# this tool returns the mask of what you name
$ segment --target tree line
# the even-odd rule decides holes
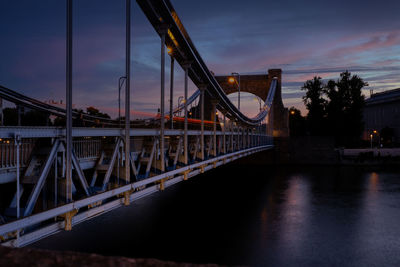
[[[362,89],[369,84],[357,75],[352,75],[349,71],[341,72],[339,79],[324,82],[321,77],[316,76],[311,80],[307,80],[304,84],[301,89],[305,91],[305,95],[303,97],[303,101],[308,111],[306,118],[301,116],[300,111],[292,107],[290,110],[290,118],[289,122],[292,135],[301,135],[305,134],[317,136],[334,136],[336,145],[354,145],[359,143],[361,135],[364,129],[363,114],[363,110],[365,103],[365,99],[362,93]]]
[[[50,118],[50,114],[46,114],[45,112],[34,110],[27,108],[21,108],[20,115],[18,115],[18,107],[8,107],[3,109],[3,125],[8,126],[16,126],[19,124],[25,126],[65,126],[65,118],[61,117],[57,117],[52,120]],[[102,118],[110,119],[111,117],[106,113],[102,113],[96,108],[92,106],[86,108],[86,113],[81,109],[74,109],[72,110],[78,113],[78,117],[73,119],[73,126],[79,127],[86,126],[94,126],[92,125],[85,125],[85,122],[83,120],[83,115],[86,114]]]

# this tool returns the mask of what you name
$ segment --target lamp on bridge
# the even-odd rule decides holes
[[[232,84],[236,82],[236,83],[238,86],[238,109],[240,112],[240,74],[236,72],[232,72],[232,77],[229,77],[228,82]],[[237,80],[235,76],[238,76],[238,80]]]

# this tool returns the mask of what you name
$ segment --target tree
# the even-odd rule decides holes
[[[302,97],[308,111],[307,120],[308,129],[312,135],[320,135],[325,133],[325,119],[326,111],[325,109],[326,105],[326,101],[323,97],[324,93],[324,85],[321,77],[314,77],[313,80],[307,80],[301,89],[306,91],[306,95]]]
[[[18,113],[18,108],[8,108],[10,107],[3,109],[4,121],[4,125],[10,126],[14,126],[18,125],[18,118],[20,115],[20,121],[21,125],[26,126],[47,126],[51,125],[51,122],[49,118],[49,114],[44,113],[44,112],[21,107],[21,111],[19,116]]]
[[[356,75],[352,75],[347,71],[340,73],[340,78],[336,81],[330,80],[325,84],[322,82],[320,77],[314,77],[313,80],[309,80],[303,85],[302,90],[306,90],[306,95],[302,98],[309,112],[307,116],[308,129],[312,135],[329,135],[334,136],[337,145],[344,145],[348,146],[357,144],[364,128],[363,118],[364,98],[361,92],[363,87],[368,85],[363,79]]]
[[[295,107],[291,107],[289,110],[289,122],[290,136],[302,136],[306,134],[306,121],[305,117],[302,116],[300,110],[296,109]]]
[[[14,126],[18,125],[18,115],[17,108],[10,108],[8,107],[3,110],[4,121],[4,125],[9,126]]]
[[[108,114],[100,112],[99,110],[92,106],[88,107],[86,109],[87,114],[94,116],[104,118],[108,118],[109,120],[110,116]]]
[[[327,124],[329,131],[328,130],[329,135],[332,135],[336,137],[340,136],[343,131],[343,124],[344,114],[343,110],[344,106],[344,97],[342,91],[338,91],[335,80],[329,80],[325,88],[325,92],[329,100],[326,106],[327,118]]]
[[[351,73],[347,71],[340,73],[340,79],[336,81],[330,80],[325,87],[325,93],[329,99],[326,110],[327,112],[327,121],[329,130],[335,137],[337,144],[346,145],[355,144],[358,140],[364,129],[363,117],[364,97],[361,92],[363,87],[369,85],[363,79],[356,75],[351,75]]]

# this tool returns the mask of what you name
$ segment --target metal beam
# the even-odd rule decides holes
[[[72,145],[72,48],[73,44],[72,39],[72,27],[73,23],[72,21],[73,15],[73,11],[72,0],[67,0],[67,23],[66,53],[66,180],[67,184],[66,189],[66,201],[71,203],[72,199],[72,165],[71,161]]]
[[[201,159],[204,160],[205,158],[205,151],[204,129],[204,104],[205,92],[206,88],[205,86],[201,86],[199,89],[201,93],[200,97],[201,115],[201,141],[200,139],[201,147]]]
[[[22,138],[59,138],[65,136],[66,133],[65,128],[55,127],[29,127],[5,126],[0,128],[0,138],[8,139],[13,139],[16,133]],[[89,128],[80,127],[72,129],[72,137],[121,137],[121,130],[117,128]],[[144,129],[137,128],[133,129],[130,129],[130,137],[155,136],[159,136],[160,132],[158,129]],[[172,130],[166,129],[164,130],[165,135],[183,135],[185,131],[178,129]],[[196,130],[187,130],[188,136],[200,135],[202,131]],[[212,135],[214,131],[209,131],[205,130],[203,135]],[[221,135],[224,133],[221,131],[217,131],[217,135]],[[226,134],[230,134],[227,131]]]
[[[190,66],[190,63],[186,63],[186,64],[182,66],[184,70],[185,74],[184,81],[184,126],[184,164],[187,165],[188,163],[188,109],[188,82],[188,70]]]
[[[55,141],[48,157],[43,168],[38,180],[33,189],[28,199],[26,208],[24,212],[24,216],[27,216],[31,214],[36,203],[38,197],[42,189],[50,169],[53,162],[58,151],[60,146],[60,142],[59,140],[55,140]],[[71,200],[72,198],[72,191],[71,193]],[[71,186],[72,188],[72,183]]]
[[[163,25],[159,30],[161,37],[161,82],[160,113],[160,150],[161,156],[160,154],[161,160],[160,158],[161,164],[161,171],[164,172],[165,170],[165,155],[164,151],[165,145],[165,135],[164,131],[165,127],[165,76],[165,42],[167,31],[167,26]]]
[[[75,169],[77,173],[83,189],[84,189],[86,195],[88,196],[90,195],[89,191],[89,187],[86,179],[83,172],[78,159],[77,158],[73,150],[72,153],[72,162]]]
[[[130,57],[131,35],[131,0],[126,0],[126,60],[125,65],[126,71],[125,75],[126,79],[125,86],[126,84],[125,97],[125,180],[128,184],[130,181],[130,63]]]
[[[174,128],[173,123],[173,99],[174,81],[174,60],[175,62],[173,55],[171,54],[170,58],[171,62],[170,71],[170,119],[170,129],[172,129]],[[187,100],[187,97],[184,99]]]
[[[109,163],[109,165],[103,181],[102,190],[106,190],[106,188],[109,182],[112,172],[114,168],[115,162],[117,158],[118,152],[120,148],[121,143],[121,139],[118,139],[115,145],[111,159]],[[128,169],[130,172],[129,159],[129,154],[128,156],[128,160],[126,163],[127,167],[128,165]],[[126,166],[125,167],[126,169]]]

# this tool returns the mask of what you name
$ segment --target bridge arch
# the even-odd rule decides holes
[[[288,109],[284,107],[282,100],[282,92],[281,88],[282,70],[280,69],[269,69],[268,74],[248,75],[240,75],[240,91],[250,93],[260,98],[265,102],[267,98],[272,80],[276,77],[278,79],[278,83],[275,90],[275,93],[270,115],[273,116],[273,136],[289,136],[288,117]],[[227,76],[215,76],[216,79],[225,93],[227,95],[238,92],[238,85],[235,83],[229,83],[229,78],[233,76],[231,75]]]
[[[267,99],[268,94],[270,87],[271,82],[274,77],[278,77],[278,84],[276,89],[274,101],[282,101],[281,92],[281,69],[269,69],[268,74],[246,75],[240,75],[240,91],[250,93],[258,97],[264,101]],[[229,83],[229,78],[233,76],[215,76],[216,80],[217,80],[221,87],[227,95],[238,92],[238,85],[235,83]]]

